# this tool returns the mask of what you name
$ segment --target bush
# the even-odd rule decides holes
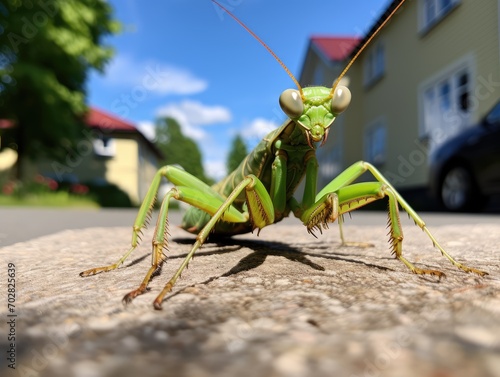
[[[87,186],[79,184],[73,184],[58,182],[53,179],[45,177],[41,175],[36,175],[32,180],[24,182],[12,180],[4,180],[0,185],[0,205],[29,206],[42,206],[63,207],[68,206],[95,207],[98,205],[92,197],[88,195],[89,189]]]
[[[53,179],[45,177],[41,175],[37,174],[32,181],[23,182],[11,180],[7,181],[3,184],[1,189],[1,193],[6,196],[14,196],[20,198],[31,195],[31,196],[35,196],[49,193],[57,191],[59,188],[59,184]]]
[[[83,200],[90,202],[94,202],[101,207],[133,207],[132,202],[127,194],[117,186],[113,184],[101,184],[91,183],[85,184],[63,181],[59,182],[53,179],[37,174],[32,181],[22,182],[9,180],[4,182],[0,185],[0,194],[4,198],[3,202],[15,204],[22,203],[38,205],[55,205],[54,203],[61,205],[72,202],[80,203]]]

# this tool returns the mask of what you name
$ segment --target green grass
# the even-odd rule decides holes
[[[70,194],[64,191],[57,192],[53,192],[33,194],[27,194],[23,196],[11,195],[8,196],[4,195],[0,195],[0,206],[29,206],[52,207],[76,207],[95,208],[99,208],[99,205],[89,197],[83,197]]]

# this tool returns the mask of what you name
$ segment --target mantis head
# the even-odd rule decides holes
[[[347,87],[338,85],[335,90],[324,87],[309,87],[298,90],[292,89],[288,89],[282,92],[279,99],[280,106],[284,113],[298,124],[302,128],[308,143],[312,147],[312,143],[322,141],[321,146],[325,143],[328,136],[329,128],[337,116],[347,108],[351,99],[351,93]]]

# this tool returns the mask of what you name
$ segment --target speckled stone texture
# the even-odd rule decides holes
[[[189,250],[194,238],[176,227],[170,228],[169,258],[150,285],[150,290],[125,308],[121,302],[122,296],[138,286],[149,266],[151,230],[146,231],[143,243],[120,270],[85,278],[79,276],[79,271],[114,262],[129,248],[130,228],[96,228],[63,232],[0,249],[2,274],[1,291],[6,297],[5,276],[8,262],[15,263],[17,284],[17,369],[13,372],[5,366],[7,319],[5,299],[1,309],[1,376],[95,377],[100,376],[288,376],[390,376],[441,377],[500,376],[500,230],[498,225],[442,226],[431,229],[443,246],[461,262],[488,271],[490,275],[484,278],[460,272],[435,250],[427,236],[411,223],[405,222],[405,255],[419,267],[440,269],[447,274],[446,279],[416,276],[391,256],[384,226],[345,226],[348,240],[373,242],[373,248],[341,247],[336,226],[314,239],[301,225],[269,226],[259,234],[236,237],[224,244],[208,243],[201,249],[165,301],[163,311],[155,311],[151,303]]]

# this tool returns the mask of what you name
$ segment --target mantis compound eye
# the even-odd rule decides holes
[[[293,119],[299,118],[302,114],[304,109],[304,105],[299,91],[294,89],[288,89],[283,91],[279,98],[280,107],[286,115]]]
[[[349,106],[351,99],[351,92],[347,87],[343,86],[338,86],[336,89],[331,102],[331,109],[333,114],[339,114],[343,112]]]

